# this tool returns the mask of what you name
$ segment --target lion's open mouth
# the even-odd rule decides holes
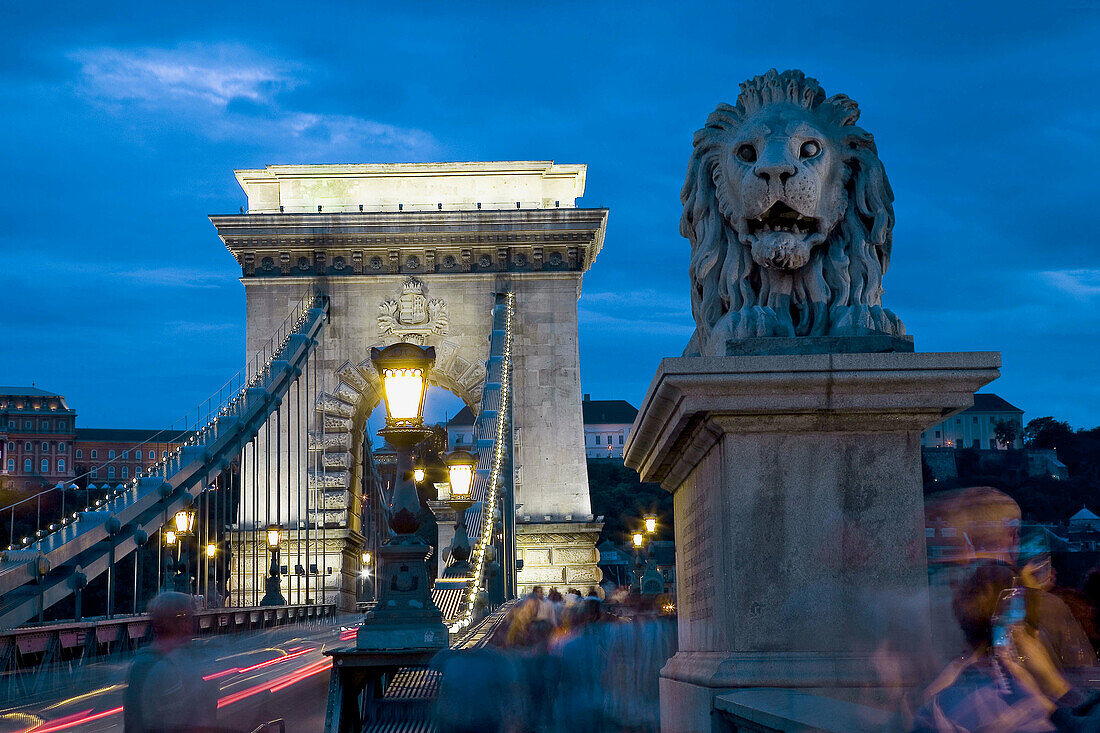
[[[789,206],[781,202],[777,201],[757,218],[747,219],[748,233],[758,235],[770,232],[786,232],[796,234],[817,234],[819,226],[816,219],[803,216]]]

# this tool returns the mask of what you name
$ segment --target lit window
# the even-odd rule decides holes
[[[41,472],[44,474],[49,472],[49,459],[42,459],[40,464]]]
[[[116,456],[116,453],[114,449],[110,450],[109,449],[108,458],[113,460]]]
[[[98,456],[97,455],[97,450],[93,449],[90,453],[90,457],[95,460]]]
[[[76,449],[75,454],[76,458],[80,459],[81,457],[82,459],[83,455],[82,449]]]
[[[28,458],[24,460],[24,472],[29,474],[32,470],[32,459]]]
[[[121,478],[124,479],[128,478],[128,468],[124,466],[121,469]]]
[[[59,473],[64,473],[66,469],[65,464],[65,459],[58,459],[57,465],[57,469]]]
[[[115,477],[115,469],[113,466],[109,466],[107,470],[107,478],[110,479],[114,479]]]

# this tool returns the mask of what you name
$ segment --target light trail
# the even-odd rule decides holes
[[[298,657],[299,657],[312,651],[308,649],[301,649],[300,651],[289,653],[279,657],[242,668],[238,667],[231,668],[207,675],[202,678],[205,682],[221,678],[235,673],[240,674],[249,672],[260,669]]]
[[[52,721],[46,722],[25,730],[23,733],[52,733],[72,728],[79,725],[121,713],[123,709],[122,706],[91,715],[91,709]]]

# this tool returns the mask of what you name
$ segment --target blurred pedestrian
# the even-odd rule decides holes
[[[124,733],[197,733],[214,730],[217,706],[217,690],[202,680],[201,671],[191,646],[194,629],[194,603],[190,596],[176,592],[163,592],[147,606],[155,638],[150,645],[138,652],[131,667],[124,699]]]

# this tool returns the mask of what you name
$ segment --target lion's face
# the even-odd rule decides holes
[[[825,242],[842,217],[848,202],[844,184],[847,171],[839,144],[816,123],[814,113],[793,104],[772,104],[746,119],[730,137],[716,171],[716,181],[724,215],[741,243],[750,248],[752,259],[762,267],[789,271],[801,269],[809,262],[812,249]]]

